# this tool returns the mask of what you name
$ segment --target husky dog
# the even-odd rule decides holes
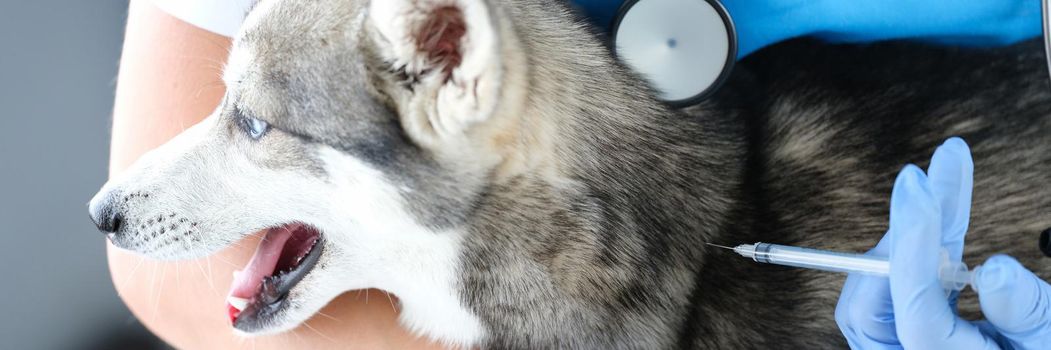
[[[762,241],[859,252],[872,248],[886,230],[889,194],[896,172],[909,161],[924,165],[937,145],[952,135],[969,141],[976,161],[974,207],[966,258],[973,263],[995,252],[1011,253],[1046,278],[1051,277],[1051,263],[1040,259],[1035,237],[1051,225],[1051,96],[1040,48],[1032,43],[985,51],[893,44],[839,47],[801,40],[771,48],[742,62],[730,82],[710,101],[681,112],[660,103],[641,78],[612,57],[601,39],[560,0],[264,0],[255,7],[236,41],[223,77],[229,90],[213,116],[144,157],[121,177],[111,180],[90,203],[91,216],[115,245],[161,260],[203,257],[258,231],[266,232],[257,254],[236,279],[229,298],[234,328],[249,335],[281,332],[297,326],[342,292],[379,287],[400,297],[401,322],[415,332],[451,345],[504,348],[832,348],[845,346],[832,315],[843,276],[754,264],[705,247],[705,242],[732,244]]]

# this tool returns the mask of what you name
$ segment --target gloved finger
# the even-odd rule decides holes
[[[898,340],[898,334],[894,326],[894,312],[890,300],[890,290],[886,279],[860,274],[853,274],[847,277],[848,284],[852,282],[858,288],[853,288],[851,294],[841,294],[840,302],[836,307],[836,322],[851,349],[902,349],[902,345]]]
[[[870,276],[859,274],[849,274],[845,283],[836,307],[835,316],[837,324],[853,349],[900,349],[895,327],[893,309],[889,288],[889,283],[886,278]],[[875,248],[864,254],[868,256],[886,257],[889,250],[889,240],[887,234],[880,241]]]
[[[866,333],[867,330],[863,328],[844,328],[840,327],[841,331],[846,339],[849,347],[855,350],[900,350],[905,349],[897,339],[896,334],[891,340],[881,340],[881,336]]]
[[[975,280],[982,310],[986,318],[1015,349],[1045,349],[1051,344],[1051,286],[1028,270],[1013,258],[1002,255],[992,256],[978,271]]]
[[[952,137],[936,149],[927,172],[930,188],[941,209],[942,218],[941,222],[942,246],[948,251],[949,259],[955,261],[961,261],[964,248],[965,236],[968,229],[973,186],[973,162],[969,148],[963,140],[957,137]],[[949,296],[950,309],[956,312],[959,292],[954,291]]]
[[[941,223],[942,245],[948,250],[950,259],[957,262],[962,259],[965,237],[968,227],[970,213],[973,184],[973,163],[969,147],[962,139],[955,137],[948,140],[936,149],[927,172],[930,189],[941,208]]]
[[[896,181],[891,200],[890,227],[890,287],[898,337],[905,348],[928,349],[998,349],[997,344],[985,336],[973,325],[958,318],[950,307],[938,278],[938,272],[941,259],[941,212],[940,204],[932,193],[926,176],[918,167],[910,165],[901,171]]]
[[[858,344],[861,349],[881,349],[891,345],[900,345],[897,337],[893,309],[892,300],[890,296],[889,285],[886,278],[853,274],[848,277],[844,292],[841,296],[836,308],[835,317],[837,324],[844,335],[850,342]]]

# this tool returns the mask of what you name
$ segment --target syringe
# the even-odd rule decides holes
[[[705,243],[712,246],[731,250],[740,255],[752,259],[757,262],[836,272],[855,273],[887,277],[890,272],[890,264],[887,258],[883,258],[856,254],[836,252],[764,243],[747,244],[730,247],[715,244]],[[942,261],[940,265],[939,276],[943,289],[950,291],[962,291],[971,281],[977,267],[971,272],[963,262],[949,260],[947,251],[943,249],[941,256]]]

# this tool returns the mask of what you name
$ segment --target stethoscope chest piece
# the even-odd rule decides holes
[[[613,38],[614,52],[618,57],[644,76],[661,93],[660,97],[671,105],[679,107],[691,105],[704,99],[717,89],[730,73],[737,55],[736,36],[731,18],[718,0],[629,0],[622,7],[613,24]]]

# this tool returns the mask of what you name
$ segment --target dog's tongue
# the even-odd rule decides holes
[[[264,278],[273,274],[280,258],[285,244],[290,239],[295,228],[286,226],[269,230],[265,235],[245,269],[234,273],[234,278],[228,296],[229,306],[232,319],[235,308],[238,312],[244,309],[244,304],[256,294]]]

